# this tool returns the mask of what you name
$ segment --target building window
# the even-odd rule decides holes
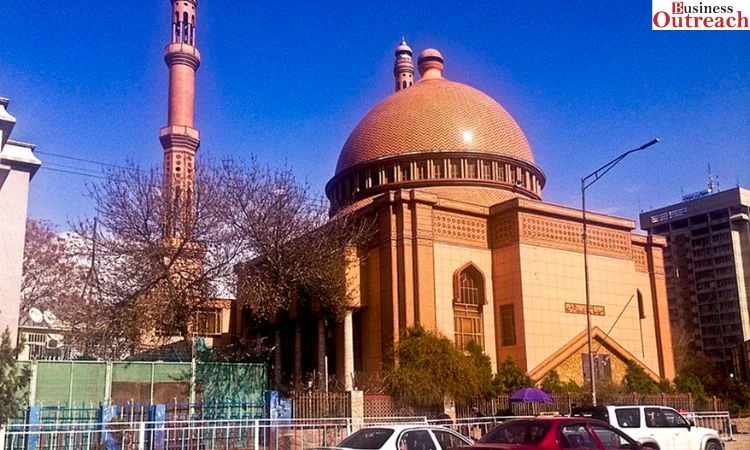
[[[456,159],[451,159],[450,162],[450,177],[453,178],[460,178],[461,176],[460,160]]]
[[[196,335],[220,335],[222,330],[221,321],[222,311],[217,309],[215,310],[205,310],[196,312],[195,317],[194,328],[193,330]]]
[[[396,166],[390,166],[385,168],[385,180],[387,184],[393,183],[395,180],[395,170],[397,170]]]
[[[460,271],[454,280],[454,291],[456,295],[454,301],[454,310],[455,346],[460,349],[465,349],[470,342],[476,343],[480,348],[484,349],[482,309],[485,303],[484,294],[484,282],[482,273],[472,264]]]
[[[492,179],[492,167],[490,162],[483,162],[481,166],[482,168],[482,178],[487,180]]]
[[[401,180],[399,181],[410,181],[411,179],[410,166],[411,164],[407,162],[400,166],[401,176]]]
[[[370,183],[371,187],[376,187],[380,184],[380,180],[379,175],[380,177],[380,169],[378,169],[370,172]]]
[[[644,319],[646,318],[646,314],[645,309],[644,300],[642,292],[638,289],[637,290],[636,294],[637,296],[637,300],[639,313],[639,317],[640,319]]]
[[[477,162],[473,160],[469,160],[466,164],[467,174],[466,178],[478,178],[477,173]]]
[[[514,304],[506,304],[499,307],[500,322],[501,328],[501,346],[511,346],[516,345],[516,328],[514,310]]]
[[[435,160],[434,163],[433,170],[434,174],[434,178],[443,178],[445,177],[444,170],[444,160]]]
[[[418,179],[422,180],[427,179],[427,163],[426,161],[422,161],[417,163],[417,174],[416,179]]]
[[[611,380],[612,376],[611,371],[611,361],[609,355],[604,354],[594,353],[593,356],[594,372],[597,380]],[[590,384],[591,378],[591,372],[589,369],[589,362],[588,353],[583,353],[581,354],[583,365],[583,373],[585,382]]]

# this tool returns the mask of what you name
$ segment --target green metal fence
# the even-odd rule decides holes
[[[153,404],[237,402],[262,402],[264,392],[268,386],[267,368],[261,364],[234,363],[158,362],[130,361],[116,362],[92,361],[38,361],[28,363],[33,374],[27,395],[28,405],[58,406],[69,408],[95,406],[102,403],[123,404]]]

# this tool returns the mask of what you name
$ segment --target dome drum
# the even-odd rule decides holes
[[[331,215],[336,214],[341,209],[355,202],[390,190],[425,187],[466,187],[470,186],[489,187],[509,191],[528,198],[540,199],[545,182],[545,175],[534,165],[512,158],[490,154],[443,151],[435,152],[406,154],[362,163],[343,171],[330,180],[326,187],[326,194],[331,203]]]

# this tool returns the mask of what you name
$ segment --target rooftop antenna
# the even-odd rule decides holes
[[[717,178],[719,178],[712,175],[710,163],[708,163],[707,170],[708,179],[707,182],[707,193],[710,194],[714,193],[719,191],[718,186],[718,182]]]

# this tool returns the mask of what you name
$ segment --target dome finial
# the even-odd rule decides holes
[[[444,68],[444,61],[443,57],[439,51],[432,48],[428,48],[421,53],[418,60],[418,64],[419,72],[423,80],[431,79],[442,78],[442,72]]]
[[[400,44],[396,47],[395,52],[396,59],[394,63],[395,89],[397,91],[407,88],[413,85],[414,77],[414,73],[413,54],[412,50],[405,41],[405,37],[402,35]]]

